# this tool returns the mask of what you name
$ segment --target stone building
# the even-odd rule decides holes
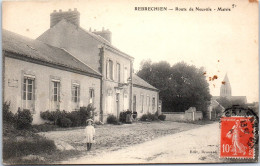
[[[108,115],[112,114],[118,117],[120,113],[125,110],[135,110],[148,111],[156,112],[158,105],[158,90],[142,80],[142,85],[139,85],[139,80],[135,85],[133,79],[133,57],[119,50],[111,44],[112,33],[107,28],[105,31],[104,27],[101,31],[91,31],[91,29],[88,31],[80,27],[80,14],[75,8],[74,10],[64,11],[53,11],[50,15],[50,28],[47,30],[35,40],[32,41],[49,47],[47,49],[59,50],[71,56],[71,63],[88,67],[88,72],[93,72],[95,77],[93,75],[87,77],[81,78],[81,76],[75,77],[76,83],[86,87],[80,88],[80,95],[92,94],[95,98],[95,106],[99,114],[99,120],[105,122]],[[147,100],[146,106],[148,107],[140,110],[138,103],[140,94],[145,95],[143,101]],[[46,52],[47,56],[46,61],[56,56],[57,52],[52,52]],[[63,72],[61,72],[54,77],[57,78],[63,79]],[[80,100],[84,106],[84,102],[88,102],[87,98]],[[63,89],[70,90],[65,85],[61,88]],[[58,64],[60,56],[57,56],[56,60]],[[44,74],[51,75],[52,72],[45,72]],[[93,86],[93,91],[88,89]],[[70,111],[70,107],[65,108]],[[38,54],[33,55],[37,58]],[[66,63],[70,64],[68,59]],[[19,53],[19,49],[15,51]],[[132,95],[134,91],[136,95]],[[17,68],[17,71],[22,69]],[[8,76],[11,73],[7,73]]]
[[[2,30],[2,46],[4,73],[3,77],[4,101],[10,101],[10,110],[15,113],[18,109],[29,109],[33,115],[33,123],[41,123],[40,112],[48,110],[53,111],[57,109],[69,111],[79,109],[79,107],[86,106],[91,103],[99,110],[100,108],[100,97],[101,75],[63,49],[51,46],[37,40],[30,39],[8,31],[6,30]]]
[[[208,119],[213,120],[219,120],[218,118],[220,117],[225,110],[225,108],[215,100],[211,100],[210,102],[210,106],[209,104],[207,115]]]
[[[144,114],[150,113],[154,113],[157,111],[161,111],[158,109],[159,91],[159,90],[148,83],[139,77],[135,74],[133,74],[133,111],[135,111],[137,112],[139,117]],[[161,112],[157,112],[160,114],[161,114]]]

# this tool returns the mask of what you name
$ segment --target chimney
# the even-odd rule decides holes
[[[102,31],[93,31],[93,33],[100,36],[106,40],[111,43],[111,38],[112,34],[110,30],[109,32],[109,29],[105,30],[103,26]]]
[[[63,11],[60,9],[58,13],[55,9],[50,15],[50,26],[51,28],[63,19],[65,19],[69,22],[77,26],[77,28],[80,24],[80,14],[77,10],[75,7],[74,10],[69,9],[68,11]]]

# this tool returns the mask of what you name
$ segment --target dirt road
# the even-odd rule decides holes
[[[206,125],[198,128],[162,137],[147,142],[122,149],[108,153],[101,153],[94,156],[86,156],[76,159],[72,159],[69,161],[65,161],[62,163],[71,164],[100,164],[104,163],[108,164],[123,163],[190,163],[219,162],[224,161],[219,159],[219,139],[220,131],[218,122],[212,124]]]

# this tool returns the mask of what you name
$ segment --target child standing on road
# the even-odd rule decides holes
[[[86,140],[85,140],[87,144],[87,150],[89,151],[91,148],[93,142],[94,144],[94,140],[95,130],[93,126],[92,127],[93,120],[91,119],[89,119],[86,121],[87,125],[85,129],[85,132]]]

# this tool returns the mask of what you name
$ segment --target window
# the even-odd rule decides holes
[[[127,83],[128,78],[128,74],[127,67],[125,67],[124,70],[124,83]]]
[[[149,113],[150,103],[150,98],[147,94],[147,99],[146,102],[147,106],[147,110]]]
[[[121,64],[117,63],[117,74],[116,72],[117,77],[117,81],[120,82],[120,65]]]
[[[153,97],[152,100],[152,109],[154,112],[155,108],[155,97]]]
[[[72,87],[72,101],[76,103],[80,102],[79,101],[79,91],[80,93],[79,88],[79,84],[73,84]]]
[[[23,109],[28,109],[34,113],[35,113],[35,77],[33,76],[24,75],[23,83],[22,87],[23,85],[22,98],[23,100],[22,105]]]
[[[52,78],[51,83],[51,108],[52,110],[56,110],[59,109],[60,101],[60,80],[55,80],[57,79],[53,80]]]
[[[34,100],[34,78],[26,77],[24,77],[23,88],[23,100]]]
[[[108,60],[107,63],[107,73],[106,71],[107,77],[108,79],[113,80],[113,67],[114,69],[113,65],[113,61],[112,60]]]
[[[144,107],[144,96],[145,95],[141,94],[141,113],[143,113]]]
[[[89,102],[90,104],[94,104],[94,89],[90,89],[89,94],[90,98]]]
[[[55,101],[60,101],[60,82],[56,81],[52,81],[53,86],[53,90],[52,97],[53,95],[52,100]]]

